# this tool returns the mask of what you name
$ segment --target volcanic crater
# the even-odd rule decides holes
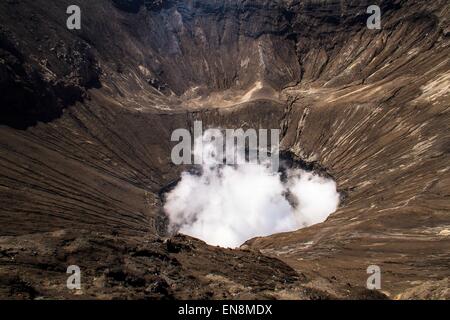
[[[373,3],[365,0],[153,0],[120,0],[76,1],[82,9],[82,30],[66,29],[67,9],[71,1],[16,0],[0,2],[0,148],[0,297],[10,299],[58,298],[133,299],[269,299],[370,299],[449,298],[450,261],[450,93],[450,7],[447,0],[380,0],[382,29],[368,30],[366,8]],[[339,208],[325,222],[295,231],[251,239],[235,250],[215,247],[185,235],[167,235],[162,192],[188,168],[171,162],[171,133],[178,128],[193,130],[194,121],[201,120],[207,127],[281,129],[281,151],[287,158],[333,177],[342,196]],[[70,292],[66,287],[68,265],[79,265],[83,273],[82,291]],[[367,266],[380,265],[383,282],[381,291],[366,290]]]

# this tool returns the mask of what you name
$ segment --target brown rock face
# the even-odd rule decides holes
[[[366,26],[368,1],[236,0],[153,1],[144,6],[144,1],[78,0],[82,13],[82,29],[69,31],[66,27],[68,1],[1,1],[0,6],[0,146],[0,297],[9,299],[62,298],[153,298],[268,298],[291,299],[337,298],[448,298],[450,254],[450,93],[449,1],[381,0],[382,29],[370,31]],[[168,237],[160,192],[177,179],[184,168],[172,164],[170,134],[177,128],[191,128],[195,119],[202,119],[205,125],[229,128],[281,128],[283,151],[292,153],[299,161],[322,168],[335,179],[344,198],[338,211],[322,224],[294,232],[249,240],[241,250],[218,249],[184,236]],[[66,288],[68,265],[79,265],[84,275],[82,291],[75,294]],[[382,292],[365,290],[368,265],[379,265],[382,273]]]

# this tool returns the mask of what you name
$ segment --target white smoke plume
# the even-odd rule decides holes
[[[234,248],[239,246],[247,240],[255,237],[296,230],[300,228],[325,221],[328,216],[337,209],[339,202],[339,195],[334,181],[299,169],[288,170],[286,181],[282,181],[279,173],[274,173],[268,165],[247,163],[233,166],[223,165],[211,160],[210,155],[216,152],[212,143],[207,144],[203,143],[203,151],[197,149],[193,152],[203,152],[205,159],[201,174],[183,173],[180,181],[173,190],[166,195],[165,212],[169,218],[171,230],[201,239],[209,244]]]

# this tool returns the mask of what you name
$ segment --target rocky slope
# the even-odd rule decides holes
[[[0,3],[0,102],[0,222],[0,296],[8,298],[70,297],[121,298],[382,298],[448,298],[450,254],[449,92],[450,81],[449,6],[447,1],[392,0],[379,2],[382,10],[382,30],[367,30],[366,25],[368,1],[247,0],[173,0],[148,2],[140,1],[77,1],[82,9],[82,30],[69,31],[66,27],[66,9],[70,1],[13,0]],[[250,240],[241,250],[215,249],[188,237],[166,238],[161,191],[178,178],[182,168],[170,164],[170,135],[175,128],[190,127],[196,118],[211,126],[282,128],[282,149],[291,152],[301,161],[319,166],[333,176],[345,198],[338,211],[322,224],[295,232]],[[65,268],[71,264],[81,265],[87,281],[77,297],[65,288]],[[372,263],[382,267],[382,293],[365,291],[366,269]]]

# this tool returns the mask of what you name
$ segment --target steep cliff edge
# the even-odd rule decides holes
[[[382,1],[382,30],[366,29],[368,1],[248,1],[228,0],[156,1],[147,9],[142,1],[78,1],[82,11],[82,30],[68,31],[66,25],[68,1],[3,1],[0,5],[0,86],[2,90],[0,113],[0,209],[0,296],[9,298],[72,297],[65,287],[65,265],[78,263],[88,274],[83,297],[218,298],[325,298],[381,298],[377,294],[364,291],[367,267],[374,263],[382,268],[383,292],[390,297],[429,297],[431,293],[447,299],[450,257],[449,89],[450,85],[449,1]],[[174,129],[192,126],[193,119],[202,119],[206,124],[231,128],[245,126],[283,129],[282,147],[304,161],[321,164],[335,179],[345,198],[339,210],[322,224],[294,232],[249,241],[245,250],[232,251],[213,248],[183,236],[174,240],[183,249],[173,249],[164,238],[165,223],[161,207],[160,189],[177,179],[182,168],[170,164],[170,135]],[[241,273],[258,266],[258,272],[248,277]],[[223,261],[243,260],[222,269]],[[277,276],[267,285],[266,278],[278,269]],[[141,249],[139,238],[148,241]],[[155,268],[152,274],[140,271]]]

